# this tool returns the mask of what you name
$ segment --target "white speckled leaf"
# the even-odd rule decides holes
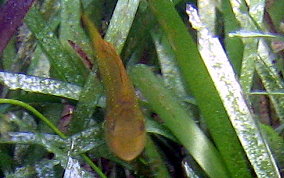
[[[255,120],[243,95],[241,87],[234,74],[234,72],[218,39],[213,37],[202,23],[199,18],[196,11],[192,6],[187,6],[187,11],[190,21],[195,29],[199,30],[198,38],[199,46],[199,50],[206,66],[210,74],[226,110],[232,124],[243,147],[258,177],[280,177],[279,173],[272,155],[264,139],[263,138]]]
[[[0,72],[0,83],[4,84],[12,90],[21,89],[26,91],[53,95],[67,98],[77,100],[79,99],[79,95],[81,91],[81,87],[68,83],[56,80],[45,78],[40,77],[30,76],[24,74],[20,74],[5,72]]]

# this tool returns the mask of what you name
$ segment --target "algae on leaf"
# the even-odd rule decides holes
[[[51,95],[63,97],[75,100],[78,100],[81,91],[81,87],[65,82],[62,81],[45,78],[33,76],[29,76],[24,74],[18,74],[6,72],[0,72],[0,83],[4,84],[12,90],[21,89],[27,91],[36,93],[49,94]]]
[[[198,30],[198,37],[199,49],[204,62],[209,72],[226,110],[230,120],[245,151],[247,156],[251,163],[256,173],[260,177],[279,177],[280,175],[270,150],[258,127],[258,124],[248,106],[240,85],[235,76],[231,65],[218,39],[213,37],[199,19],[197,12],[192,6],[187,6],[187,11],[190,21],[194,28]],[[244,174],[247,170],[243,170]]]

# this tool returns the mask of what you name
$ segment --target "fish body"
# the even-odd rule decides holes
[[[117,53],[113,45],[105,41],[100,35],[98,31],[90,20],[84,14],[82,18],[85,25],[88,29],[91,39],[93,47],[96,53],[99,70],[106,92],[106,104],[107,102],[105,120],[105,134],[107,143],[111,150],[119,157],[124,160],[129,161],[137,157],[143,150],[145,144],[146,136],[144,117],[140,108],[139,107],[138,102],[132,82],[129,79],[121,59]]]

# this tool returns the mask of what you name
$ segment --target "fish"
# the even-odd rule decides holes
[[[134,86],[128,76],[126,70],[120,57],[112,44],[104,40],[91,20],[87,16],[83,14],[82,19],[84,25],[89,33],[91,40],[91,45],[95,52],[96,59],[98,66],[101,79],[105,89],[106,97],[106,107],[105,122],[104,126],[106,142],[111,151],[121,159],[126,161],[130,161],[134,159],[143,151],[146,141],[145,120],[137,99]]]

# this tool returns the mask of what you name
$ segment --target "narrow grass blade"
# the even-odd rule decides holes
[[[91,46],[90,47],[90,42],[81,26],[81,7],[80,0],[61,0],[61,13],[60,34],[60,40],[63,46],[68,50],[74,55],[74,50],[73,50],[68,42],[69,39],[78,45],[83,49],[85,53],[87,53],[89,57],[93,57],[93,52]],[[80,59],[76,58],[79,63]]]
[[[71,147],[72,143],[76,143],[76,144],[70,151],[71,151],[71,155],[75,156],[94,148],[95,147],[100,146],[102,142],[103,141],[97,138],[99,138],[101,134],[98,129],[99,128],[92,128],[83,132],[79,135],[75,135],[72,137],[66,140],[62,139],[58,136],[49,134],[34,133],[20,132],[10,132],[0,139],[0,143],[19,144],[36,144],[41,145],[47,149],[48,151],[53,153],[56,155],[56,159],[60,160],[62,166],[65,167],[65,165],[67,165],[68,160],[68,156],[66,155],[69,151],[68,151]],[[61,146],[64,145],[64,147]]]
[[[68,163],[65,169],[63,178],[74,178],[72,177],[81,178],[91,178],[96,176],[94,175],[90,175],[92,174],[82,169],[82,167],[80,165],[79,161],[70,157],[68,159]]]
[[[284,95],[284,91],[273,91],[269,92],[263,91],[253,91],[248,94],[253,95]]]
[[[163,136],[167,138],[172,140],[173,141],[178,142],[177,138],[168,130],[169,129],[159,123],[153,120],[154,119],[147,118],[146,127],[147,132],[150,133],[158,134]]]
[[[160,30],[161,31],[154,31],[154,29],[151,33],[156,49],[161,68],[161,73],[162,71],[164,81],[167,87],[172,90],[175,94],[181,98],[185,98],[186,94],[184,86],[182,80],[180,72],[178,69],[174,53],[169,43],[166,38],[165,34]]]
[[[243,60],[241,70],[240,78],[240,82],[243,88],[245,93],[249,92],[251,88],[252,84],[253,75],[255,70],[255,62],[257,58],[258,39],[242,39],[242,40],[244,44],[244,49]],[[245,1],[246,0],[237,1],[239,0],[230,0],[231,5],[236,18],[240,24],[241,27],[249,31],[258,31],[258,27],[255,24],[255,22],[249,14],[250,12]],[[257,7],[256,6],[252,7],[249,7],[253,9],[259,9],[255,12],[259,13],[254,16],[255,17],[257,21],[259,21],[258,17],[262,18],[263,14],[261,14],[261,7]]]
[[[165,124],[172,132],[199,164],[208,175],[212,177],[228,177],[227,171],[216,149],[199,128],[195,123],[193,119],[188,115],[186,110],[182,106],[174,97],[169,90],[165,89],[158,79],[154,75],[147,66],[139,65],[134,67],[130,71],[130,75],[134,83],[141,91],[155,112],[164,120]]]
[[[47,57],[44,53],[39,45],[37,45],[35,49],[31,58],[30,64],[28,69],[27,72],[28,75],[32,75],[36,76],[45,77],[49,78],[51,70],[50,69],[50,63]],[[48,21],[48,25],[50,26],[50,29],[53,33],[59,25],[60,23],[60,18],[57,14]],[[31,38],[34,36],[32,35],[30,36],[32,36]],[[50,8],[52,7],[47,6]]]
[[[72,120],[70,124],[70,133],[73,134],[81,131],[85,129],[89,126],[91,117],[95,109],[95,108],[98,104],[100,98],[103,92],[103,89],[101,84],[97,78],[94,72],[90,72],[90,73],[80,95],[79,101],[78,101],[75,112],[74,112]]]
[[[256,70],[262,81],[262,83],[267,92],[275,91],[279,90],[284,89],[284,86],[283,79],[279,76],[275,66],[276,65],[272,62],[274,58],[270,55],[270,52],[268,47],[263,39],[260,39],[259,44],[258,52],[259,56],[258,55],[258,60],[256,63]],[[283,111],[284,103],[284,98],[280,96],[270,95],[269,96],[270,100],[273,105],[277,115],[281,122],[283,123],[284,119],[284,109]]]
[[[216,14],[216,9],[219,4],[219,2],[215,0],[203,0],[201,1],[197,1],[199,13],[201,19],[207,27],[209,31],[213,34],[215,34],[215,30]]]
[[[82,85],[84,82],[84,76],[86,75],[86,71],[78,70],[79,69],[72,60],[72,56],[69,55],[67,51],[63,48],[59,41],[52,32],[50,28],[46,24],[43,18],[40,14],[37,9],[31,8],[26,17],[25,21],[29,28],[38,40],[38,43],[41,47],[43,51],[48,57],[54,70],[55,70],[56,74],[60,79]]]
[[[248,93],[250,90],[252,86],[254,71],[255,73],[255,61],[257,58],[257,50],[258,40],[256,39],[245,39],[244,41],[243,39],[244,47],[244,51],[242,65],[240,73],[240,81],[241,85],[244,90],[245,93]]]
[[[264,135],[267,139],[267,141],[272,151],[272,153],[274,156],[277,164],[280,170],[283,170],[284,164],[284,157],[283,159],[284,151],[284,141],[282,136],[275,130],[270,126],[263,124],[261,124],[260,127],[262,130],[264,134]]]
[[[56,80],[39,77],[25,75],[23,74],[18,74],[6,72],[0,72],[0,82],[4,84],[12,90],[20,89],[31,92],[46,94],[63,97],[75,100],[78,100],[81,91],[81,87],[64,82]]]
[[[10,172],[5,175],[6,178],[12,178],[31,177],[45,177],[48,176],[43,174],[45,174],[52,175],[50,176],[55,176],[55,166],[59,165],[61,161],[57,160],[48,160],[44,159],[35,163],[35,165],[27,165],[17,168],[14,172]]]
[[[254,71],[256,69],[260,77],[265,88],[268,92],[273,91],[280,89],[284,87],[282,80],[277,73],[273,64],[273,59],[270,54],[270,51],[263,39],[251,38],[246,37],[276,37],[272,35],[259,32],[257,32],[263,29],[263,17],[264,11],[265,1],[262,0],[252,1],[250,3],[246,3],[243,1],[239,1],[231,0],[232,5],[234,5],[234,12],[240,23],[242,27],[244,32],[240,33],[238,32],[232,35],[239,35],[242,39],[245,45],[245,50],[241,77],[240,79],[245,92],[249,94],[251,87],[251,83]],[[282,98],[278,96],[272,96],[271,94],[270,98],[275,108],[277,114],[281,121],[283,121],[283,112],[284,102]],[[249,31],[253,31],[249,33],[243,33]]]
[[[242,40],[238,38],[230,38],[229,32],[235,32],[233,31],[239,30],[240,26],[233,12],[232,7],[229,0],[222,0],[221,6],[224,19],[224,28],[225,38],[224,40],[226,51],[233,65],[235,72],[239,75],[240,73],[243,56],[243,52],[244,48]]]
[[[144,151],[148,161],[150,165],[155,165],[151,167],[151,170],[154,177],[159,178],[170,178],[170,175],[168,171],[164,161],[163,161],[161,156],[159,153],[157,148],[154,143],[150,137],[147,137],[147,142],[145,146],[145,151]]]
[[[59,161],[55,160],[52,160],[44,159],[40,161],[35,164],[34,169],[35,167],[36,176],[39,177],[43,177],[41,178],[56,176],[56,168],[55,166],[59,164]]]
[[[240,30],[236,31],[229,33],[229,37],[233,37],[250,38],[262,38],[273,39],[281,41],[284,41],[284,36],[282,35],[275,34],[271,33],[261,32],[249,31]]]
[[[27,74],[30,75],[42,77],[46,77],[49,78],[50,76],[50,63],[48,59],[45,54],[44,54],[39,46],[37,46],[35,50],[31,59],[31,62],[28,69]]]
[[[67,143],[57,135],[46,134],[22,132],[8,132],[0,139],[0,143],[19,144],[36,144],[44,146],[48,151],[55,153],[60,157],[64,157],[64,154],[66,157],[63,150],[61,150],[59,146],[63,144],[65,145]]]
[[[183,160],[182,165],[183,169],[184,167],[185,173],[187,176],[187,177],[192,178],[201,178],[195,173],[197,172],[193,172],[195,171],[191,168],[191,166],[188,162],[184,161]]]
[[[198,51],[197,46],[193,39],[189,35],[185,26],[175,10],[173,5],[170,1],[156,0],[150,0],[149,3],[151,8],[159,23],[165,32],[170,43],[175,52],[176,60],[183,77],[187,91],[191,91],[196,100],[202,116],[203,116],[213,139],[218,149],[230,172],[230,175],[234,177],[249,177],[247,162],[244,151],[240,144],[236,134],[231,124],[221,99],[218,92]]]
[[[0,99],[0,103],[3,103],[17,105],[22,107],[26,109],[31,112],[52,129],[55,133],[61,137],[61,139],[65,139],[68,137],[63,133],[48,119],[44,116],[38,111],[33,107],[27,104],[17,100],[7,99]],[[103,178],[107,178],[106,177],[102,172],[91,160],[85,153],[81,153],[80,155],[92,168],[94,170]],[[1,140],[0,142],[13,142],[18,143],[14,141],[16,140],[11,139],[9,136],[0,139]],[[60,150],[62,149],[55,149],[57,150],[56,153],[60,153],[60,155],[63,155],[62,160],[66,159],[66,155]],[[41,136],[39,139],[35,139],[41,142],[44,144],[49,143],[45,141],[42,142]],[[19,136],[26,136],[27,133],[23,133],[23,135],[20,134]],[[32,139],[28,137],[26,140],[29,141]],[[17,141],[20,142],[21,140],[21,139]],[[92,134],[91,134],[92,136],[94,135]],[[48,146],[47,150],[49,148]],[[42,145],[45,146],[47,145]]]
[[[213,38],[206,28],[202,25],[195,9],[191,7],[188,8],[190,20],[194,28],[198,29],[199,33],[199,49],[205,63],[218,91],[222,101],[240,141],[255,171],[259,177],[278,177],[279,173],[270,150],[261,134],[261,132],[258,127],[257,122],[253,117],[253,115],[248,106],[244,96],[240,85],[235,77],[234,72],[228,60],[220,42],[217,38]]]
[[[123,48],[124,44],[126,40],[133,21],[135,17],[136,11],[137,11],[140,0],[118,0],[109,25],[105,38],[105,40],[113,44],[116,49],[117,53],[119,54]]]

